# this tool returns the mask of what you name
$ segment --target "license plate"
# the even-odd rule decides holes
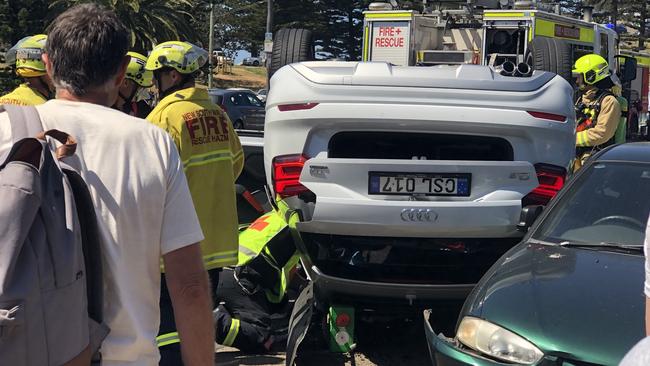
[[[380,172],[369,172],[369,194],[394,195],[419,195],[442,196],[470,196],[470,188],[471,174],[445,173],[402,173]]]

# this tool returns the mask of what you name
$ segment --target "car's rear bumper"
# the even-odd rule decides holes
[[[465,299],[475,284],[433,285],[415,284],[393,283],[374,282],[360,281],[327,275],[321,272],[316,266],[312,265],[308,270],[309,275],[315,282],[321,294],[325,294],[329,297],[336,295],[344,295],[356,297],[404,300],[410,304],[416,301],[438,299]]]
[[[307,273],[315,283],[319,293],[329,299],[341,298],[369,300],[373,302],[396,302],[408,305],[419,304],[426,300],[464,300],[478,281],[487,270],[502,254],[515,245],[518,239],[437,239],[382,237],[341,236],[300,232],[294,227],[292,231],[295,243],[303,259]]]

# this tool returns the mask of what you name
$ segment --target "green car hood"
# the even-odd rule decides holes
[[[644,336],[644,315],[645,297],[643,292],[644,274],[644,258],[642,254],[632,254],[616,252],[521,243],[503,256],[486,274],[466,302],[462,314],[483,318],[519,334],[533,343],[549,356],[604,365],[617,365],[629,349]]]

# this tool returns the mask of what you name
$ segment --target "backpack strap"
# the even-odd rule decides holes
[[[73,155],[76,150],[76,141],[73,137],[66,133],[55,129],[45,131],[39,114],[37,110],[34,106],[26,106],[0,105],[0,112],[5,111],[8,113],[12,132],[12,138],[14,143],[26,138],[35,138],[46,141],[47,136],[54,138],[62,144],[54,150],[58,160]]]
[[[607,90],[603,90],[599,96],[598,97],[595,103],[592,104],[595,111],[595,115],[598,116],[600,113],[602,102],[606,96],[614,96],[612,93]]]
[[[8,113],[12,131],[12,138],[14,142],[16,142],[24,138],[31,137],[35,137],[44,130],[39,113],[34,106],[25,106],[5,105],[1,107]]]
[[[90,326],[89,337],[89,345],[92,356],[91,365],[101,365],[101,360],[100,346],[110,331],[109,327],[103,321],[103,280],[102,255],[99,229],[91,196],[87,186],[82,177],[72,168],[62,163],[62,170],[68,179],[71,186],[79,220],[83,254],[86,274],[87,306]]]

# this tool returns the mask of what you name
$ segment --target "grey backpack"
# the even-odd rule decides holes
[[[89,191],[80,175],[64,163],[67,157],[73,156],[76,146],[74,139],[65,133],[57,130],[44,131],[38,113],[34,107],[0,106],[0,112],[6,110],[10,118],[13,146],[6,160],[0,166],[0,365],[24,365],[33,366],[86,365],[100,362],[99,346],[108,333],[108,328],[102,321],[102,282],[100,246],[96,217]],[[52,138],[60,142],[57,148]]]

